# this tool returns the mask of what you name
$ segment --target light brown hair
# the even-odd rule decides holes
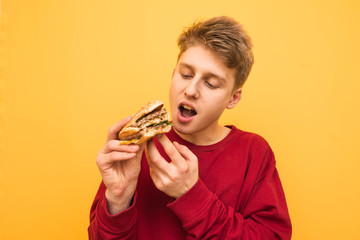
[[[215,53],[229,69],[236,69],[234,89],[236,89],[243,86],[251,70],[251,68],[254,62],[254,57],[252,51],[252,43],[250,38],[243,28],[238,22],[231,18],[226,16],[221,16],[208,19],[208,20],[200,22],[196,22],[190,27],[184,30],[178,39],[178,45],[180,49],[178,60],[185,51],[190,47],[200,44],[206,47]]]

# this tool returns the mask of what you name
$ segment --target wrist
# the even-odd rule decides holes
[[[106,190],[105,195],[107,203],[109,213],[112,215],[115,215],[129,208],[131,205],[133,197],[133,193],[132,195],[125,195],[125,194],[121,196],[114,196],[110,191]]]

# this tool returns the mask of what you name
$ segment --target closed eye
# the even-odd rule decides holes
[[[193,78],[192,77],[192,75],[185,74],[181,74],[182,78],[187,79]]]
[[[205,83],[208,87],[212,89],[216,89],[218,87],[214,85],[209,82],[210,81],[205,81]]]

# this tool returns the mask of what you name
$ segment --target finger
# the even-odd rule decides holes
[[[124,152],[122,152],[114,151],[104,155],[104,160],[107,162],[114,162],[128,160],[134,158],[136,155],[136,153]]]
[[[132,116],[129,116],[120,120],[116,123],[109,129],[107,137],[107,141],[118,139],[118,134],[121,129],[132,119]]]
[[[189,161],[197,160],[197,156],[187,147],[178,143],[179,142],[173,142],[174,145],[179,152],[183,158]]]
[[[148,140],[145,146],[145,153],[148,161],[149,167],[153,170],[162,171],[160,172],[165,172],[169,171],[169,164],[161,155],[156,147],[154,141],[152,140]]]
[[[157,138],[159,142],[163,147],[166,153],[170,158],[173,164],[178,167],[185,168],[186,166],[186,162],[182,155],[180,154],[178,150],[174,145],[168,138],[167,136],[163,134],[163,135],[157,137]]]
[[[139,146],[134,144],[130,145],[120,145],[120,141],[118,140],[109,140],[104,146],[103,152],[106,153],[113,151],[126,152],[136,152],[140,149]]]
[[[141,145],[135,145],[133,146],[138,146],[139,148],[137,152],[138,154],[142,154],[145,149],[146,143],[142,143]]]
[[[116,151],[105,154],[99,153],[97,157],[96,162],[99,168],[102,169],[102,168],[111,166],[112,163],[120,161],[127,160],[134,158],[136,155],[136,153],[120,152],[114,152]]]
[[[140,146],[138,145],[134,145],[136,146],[140,147],[139,148],[136,153],[136,157],[140,160],[138,161],[141,161],[143,154],[143,153],[145,149],[145,143],[141,144]]]

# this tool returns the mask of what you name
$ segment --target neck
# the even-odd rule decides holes
[[[192,134],[183,134],[174,129],[179,136],[185,140],[192,143],[196,145],[202,146],[211,145],[221,141],[222,140],[228,135],[231,130],[231,129],[228,128],[217,124],[217,125],[210,129],[203,130]]]

